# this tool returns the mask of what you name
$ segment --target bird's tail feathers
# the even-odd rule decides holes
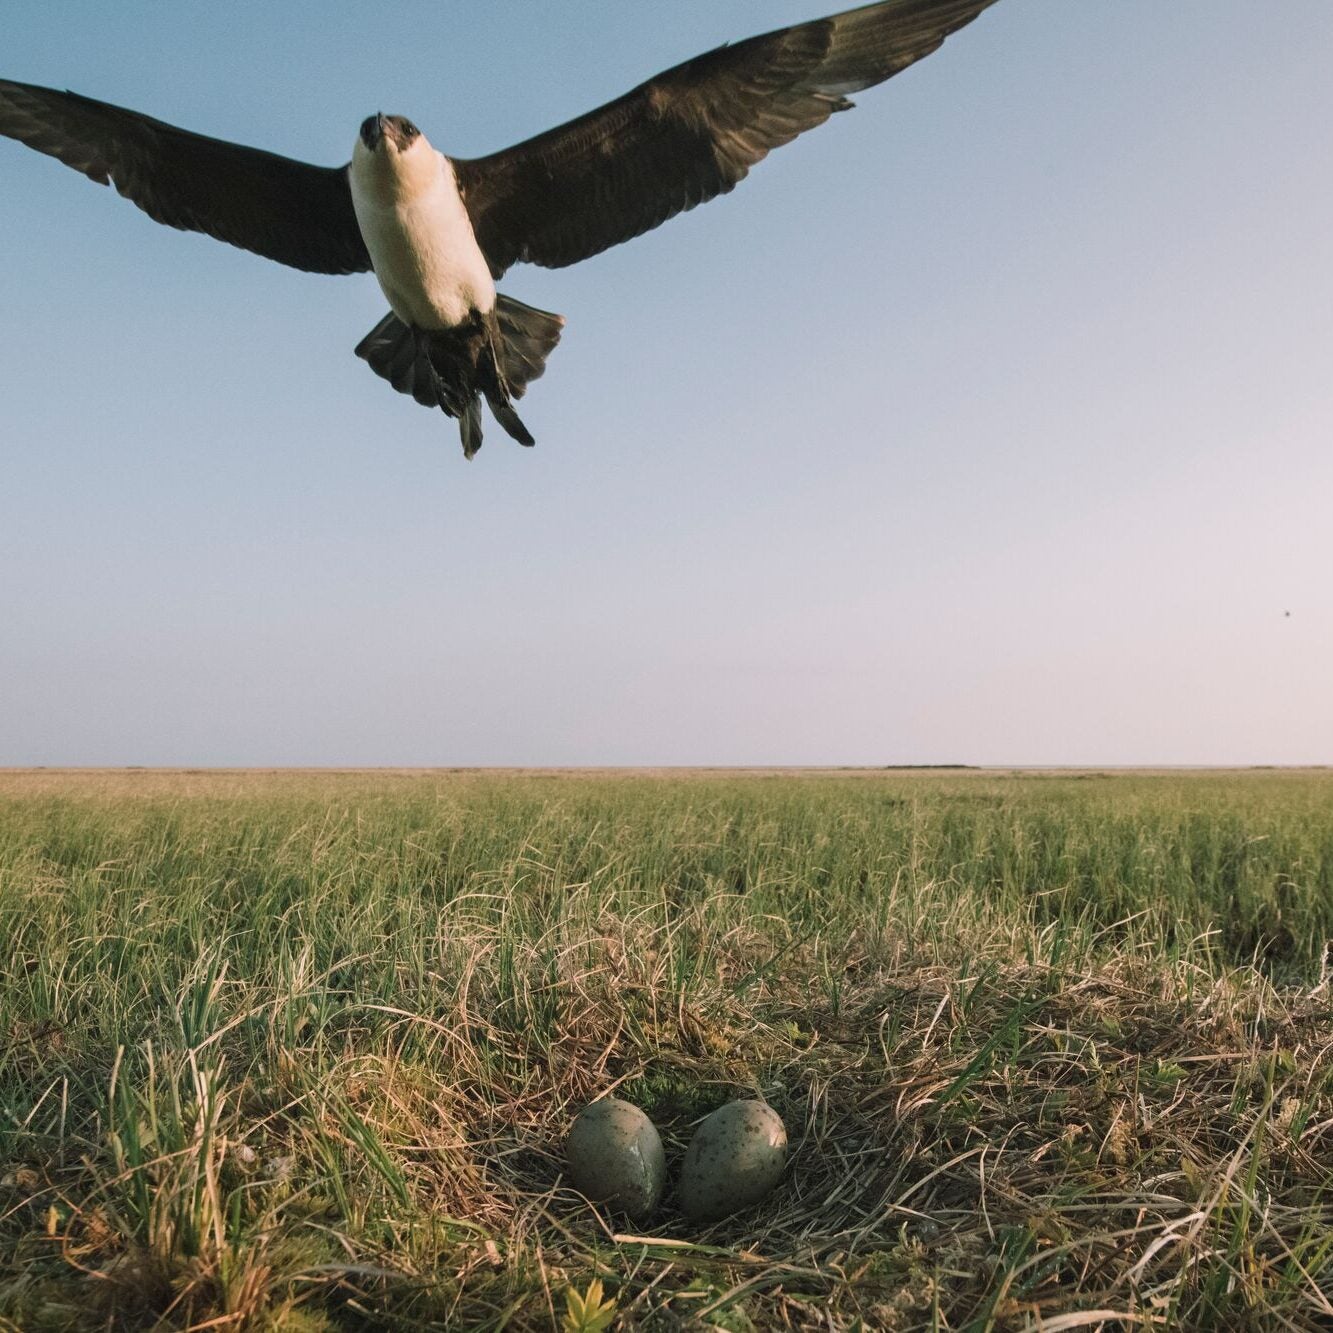
[[[529,447],[535,446],[536,441],[517,414],[508,395],[501,388],[497,389],[487,388],[484,392],[491,411],[497,421],[508,434],[521,445]]]
[[[457,416],[462,405],[442,382],[431,362],[428,340],[390,312],[356,345],[355,354],[368,362],[375,373],[388,380],[397,391],[411,396],[423,406],[442,409],[451,416]]]
[[[470,460],[480,448],[483,440],[481,399],[474,394],[458,415],[460,428],[460,432],[465,458]]]
[[[495,310],[456,329],[441,331],[415,330],[391,312],[360,341],[355,352],[398,391],[411,396],[424,407],[439,408],[459,421],[465,457],[472,458],[482,444],[481,397],[485,398],[498,423],[518,442],[528,447],[536,443],[512,406],[511,399],[522,397],[529,382],[543,374],[546,358],[558,343],[564,324],[563,318],[500,295]]]
[[[498,293],[495,314],[501,337],[501,368],[511,396],[515,398],[522,398],[528,384],[544,373],[546,360],[559,342],[566,322],[562,316],[535,308],[502,294]]]

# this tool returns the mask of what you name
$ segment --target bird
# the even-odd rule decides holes
[[[581,262],[732,190],[770,152],[853,106],[850,95],[880,84],[930,54],[997,0],[883,0],[713,49],[659,74],[593,111],[489,156],[468,159],[438,151],[408,116],[378,112],[360,122],[350,161],[339,167],[318,166],[200,134],[77,93],[0,79],[0,133],[116,189],[158,223],[204,234],[290,267],[318,274],[374,273],[390,310],[354,349],[394,389],[457,420],[465,458],[474,457],[483,441],[482,399],[506,434],[526,447],[536,442],[514,408],[561,339],[565,319],[497,291],[495,283],[519,262],[557,269]]]

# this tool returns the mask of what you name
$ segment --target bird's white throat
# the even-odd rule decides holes
[[[373,151],[358,139],[349,170],[349,181],[355,214],[378,280],[395,314],[409,324],[425,329],[449,328],[465,321],[473,309],[488,313],[495,305],[495,289],[488,265],[478,245],[449,160],[420,135],[404,150],[385,140]]]

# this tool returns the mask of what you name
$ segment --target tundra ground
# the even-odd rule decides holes
[[[1333,773],[252,773],[0,772],[0,1329],[44,1330],[823,1329],[1329,1328],[1333,1309]],[[764,1205],[703,1231],[687,1226],[671,1205],[635,1231],[576,1196],[562,1177],[562,1138],[579,1107],[612,1088],[653,1115],[675,1165],[698,1118],[733,1096],[764,1096],[785,1118],[793,1149],[786,1180]]]

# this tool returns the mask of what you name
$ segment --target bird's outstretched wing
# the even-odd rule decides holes
[[[551,267],[567,266],[650,230],[675,215],[731,190],[765,154],[851,106],[846,95],[882,82],[937,49],[950,34],[973,20],[996,0],[887,0],[717,49],[667,71],[598,110],[492,156],[453,161],[477,238],[497,277],[516,261]]]
[[[0,79],[0,133],[58,159],[102,184],[114,184],[119,192],[159,222],[180,229],[198,231],[292,267],[318,273],[343,274],[370,270],[371,262],[355,218],[346,168],[324,168],[183,130],[143,115],[75,94]]]

